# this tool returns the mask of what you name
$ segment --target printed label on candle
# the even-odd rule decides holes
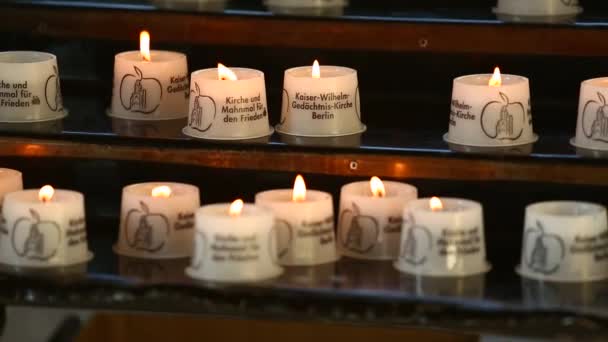
[[[335,118],[335,111],[350,109],[355,107],[352,94],[341,92],[331,92],[314,94],[310,94],[302,92],[296,92],[293,100],[289,104],[289,110],[296,109],[309,111],[312,120],[331,120]],[[284,88],[284,93],[289,101],[290,95]]]
[[[443,229],[437,243],[439,250],[439,255],[443,256],[464,255],[470,255],[479,253],[481,250],[481,245],[482,241],[479,227],[468,229]]]
[[[58,72],[57,67],[53,65],[54,75],[49,76],[45,84],[45,99],[48,106],[52,111],[57,112],[63,111],[63,105]]]
[[[324,245],[329,244],[334,242],[334,227],[333,229],[334,219],[332,215],[322,220],[306,222],[308,221],[303,221],[297,229],[296,236],[299,238],[310,238],[319,239],[319,244]]]
[[[606,102],[606,98],[602,93],[597,92],[598,99],[592,99],[586,102],[583,108],[582,119],[582,127],[584,135],[589,139],[601,142],[608,143],[608,105]]]
[[[576,235],[574,239],[573,243],[570,248],[570,253],[575,254],[589,254],[593,255],[594,260],[598,262],[608,260],[608,230],[607,230],[595,235]]]
[[[136,113],[149,114],[154,112],[160,105],[163,94],[162,84],[158,79],[145,77],[142,71],[137,66],[133,66],[135,73],[133,74],[126,74],[122,77],[120,85],[120,102],[124,109]]]
[[[192,212],[189,212],[185,213],[178,213],[177,220],[174,224],[174,230],[186,230],[193,229],[195,225],[195,214]]]
[[[190,94],[189,80],[187,75],[176,75],[169,78],[170,85],[166,87],[169,94],[183,92],[185,98],[188,99]]]
[[[346,209],[342,211],[340,221],[344,223],[344,228],[340,229],[341,235],[341,243],[346,249],[356,253],[363,254],[370,252],[376,245],[378,241],[380,233],[379,221],[374,217],[360,214],[360,208],[354,203],[352,203],[352,209]]]
[[[476,121],[476,116],[471,113],[472,106],[462,101],[455,99],[454,98],[451,102],[450,121],[450,125],[456,126],[458,120],[469,120]]]
[[[164,247],[170,233],[170,226],[168,218],[164,214],[158,213],[151,213],[148,206],[142,201],[140,201],[140,208],[135,208],[128,211],[125,219],[126,225],[125,230],[127,244],[134,249],[154,253],[159,251]]]
[[[193,100],[193,105],[188,126],[193,129],[200,132],[206,132],[212,127],[216,119],[221,120],[225,124],[236,124],[249,123],[267,119],[268,113],[260,93],[254,96],[237,96],[228,96],[223,98],[223,101],[217,99],[220,104],[217,104],[215,99],[209,96],[202,94],[199,85],[195,82],[194,87],[196,89],[191,91],[195,96]]]
[[[511,102],[507,94],[500,92],[500,101],[492,101],[487,103],[482,109],[480,121],[482,130],[486,136],[492,139],[503,140],[517,140],[523,135],[523,125],[519,128],[517,122],[521,122],[526,125],[526,111],[522,102]]]
[[[37,211],[30,209],[30,217],[22,217],[16,220],[12,228],[11,238],[11,242],[14,252],[20,257],[32,260],[45,261],[50,259],[56,255],[59,246],[61,242],[61,230],[57,222],[42,219]]]
[[[231,234],[214,234],[210,247],[211,259],[215,262],[248,262],[257,261],[260,257],[260,244],[258,240],[258,235],[254,234],[242,236]]]
[[[87,242],[87,238],[85,224],[85,218],[81,216],[81,218],[69,220],[69,227],[66,233],[67,239],[67,243],[68,247],[73,247]]]
[[[39,95],[33,94],[29,89],[28,81],[19,82],[11,82],[0,80],[0,107],[18,108],[22,107],[26,108],[32,106],[39,106],[41,102]]]
[[[287,255],[291,248],[293,240],[294,235],[293,228],[290,223],[284,220],[280,219],[276,219],[275,222],[274,231],[271,235],[271,237],[275,237],[277,254],[278,258],[281,259]]]
[[[527,228],[524,233],[524,259],[529,269],[535,272],[547,275],[555,273],[559,270],[561,263],[565,256],[565,244],[562,238],[555,234],[546,233],[543,225],[540,221],[536,221],[536,227]]]
[[[414,217],[410,214],[407,220],[405,220],[409,227],[403,232],[406,236],[401,252],[400,258],[409,264],[416,266],[418,265],[422,265],[427,261],[428,255],[433,250],[433,241],[431,232],[426,226],[418,225]]]

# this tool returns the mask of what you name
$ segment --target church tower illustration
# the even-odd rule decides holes
[[[135,83],[133,92],[131,95],[130,100],[130,104],[131,108],[139,110],[143,110],[142,111],[146,109],[146,90],[142,85],[142,84],[141,80],[137,80]]]

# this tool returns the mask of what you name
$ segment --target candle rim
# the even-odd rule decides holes
[[[522,83],[525,84],[529,84],[529,79],[524,76],[512,74],[507,74],[501,73],[502,82],[502,86],[490,86],[488,83],[492,77],[494,73],[482,73],[478,74],[463,75],[455,78],[453,82],[458,84],[470,86],[475,87],[479,87],[500,89],[505,87],[514,86],[518,85]],[[480,82],[479,84],[468,82],[465,81],[472,78],[477,79],[484,79],[484,82]],[[508,83],[512,79],[518,82]],[[485,79],[487,76],[487,80]]]
[[[370,188],[370,180],[353,182],[343,185],[341,191],[345,191],[347,195],[359,198],[389,199],[406,197],[412,194],[414,194],[417,198],[418,190],[415,186],[407,183],[381,179],[385,187],[386,193],[384,197],[376,197],[372,196]],[[357,190],[357,193],[349,192],[355,190]]]
[[[191,79],[195,82],[194,77],[198,76],[202,76],[205,81],[215,81],[225,83],[234,83],[252,80],[256,80],[260,78],[264,79],[264,72],[260,70],[251,68],[241,67],[227,67],[231,70],[237,75],[238,79],[227,82],[227,80],[222,80],[218,79],[217,66],[216,67],[210,68],[201,69],[194,71],[191,75]],[[249,73],[251,74],[242,74],[245,72]]]
[[[330,193],[318,190],[310,189],[306,189],[306,199],[302,201],[293,201],[292,198],[293,188],[283,188],[281,189],[273,189],[264,191],[257,193],[255,197],[256,203],[260,200],[272,203],[297,203],[306,204],[315,203],[325,201],[328,199],[332,199],[332,195]],[[276,199],[268,195],[279,192],[283,196],[285,196],[285,200],[281,197],[281,199]]]
[[[0,64],[8,65],[23,64],[34,64],[57,60],[56,55],[46,52],[31,50],[16,50],[14,51],[6,51],[0,52]],[[26,61],[12,61],[2,60],[2,58],[6,56],[10,56],[13,55],[21,58],[25,55],[34,55],[39,58],[34,60]]]
[[[140,50],[132,50],[120,52],[115,55],[115,60],[120,59],[120,57],[135,55],[140,59],[132,62],[151,63],[157,64],[172,63],[178,60],[187,60],[187,56],[183,53],[175,51],[166,50],[150,49],[151,61],[147,61],[142,58]],[[155,53],[161,53],[167,55],[172,55],[176,58],[162,59],[158,60],[158,54],[156,58],[154,56]],[[126,59],[124,60],[131,61],[130,59]]]
[[[320,64],[321,78],[312,78],[312,65],[306,66],[302,66],[290,68],[285,70],[285,76],[290,76],[295,78],[310,79],[316,80],[325,79],[332,79],[350,76],[357,75],[357,70],[352,68],[348,67],[333,65],[326,65]],[[339,70],[348,71],[346,73],[337,75],[323,75],[323,69],[327,69],[329,68]],[[304,72],[302,75],[294,74],[296,72]]]
[[[607,88],[608,90],[608,77],[595,77],[597,78],[593,78],[582,81],[582,85],[593,86],[603,88]],[[603,84],[597,84],[600,80]]]
[[[66,203],[66,200],[73,201],[71,200],[79,201],[82,199],[84,202],[84,194],[78,191],[66,189],[60,189],[54,188],[54,194],[51,200],[44,202],[39,199],[39,194],[40,188],[29,188],[11,192],[6,194],[4,198],[4,203],[7,203],[7,200],[11,201],[13,197],[17,197],[21,195],[27,197],[22,197],[22,199],[32,200],[31,203],[38,203],[48,205],[62,204]],[[28,196],[32,196],[31,198]]]
[[[199,194],[199,190],[197,186],[191,184],[176,182],[143,182],[141,183],[135,183],[124,186],[122,190],[123,194],[127,194],[144,198],[150,198],[156,200],[169,200],[172,198],[180,197],[189,195],[193,193]],[[151,193],[152,189],[159,186],[169,186],[171,189],[171,196],[165,197],[153,197]],[[141,192],[132,190],[139,188],[147,189],[150,191],[143,191]],[[191,192],[187,191],[187,189],[193,190]]]
[[[479,209],[482,210],[483,207],[481,203],[473,200],[463,198],[453,197],[448,197],[434,196],[439,198],[442,202],[443,206],[443,210],[438,210],[434,211],[431,209],[429,204],[432,197],[427,197],[421,198],[408,202],[406,207],[414,210],[425,209],[425,211],[431,212],[436,214],[445,215],[466,212]],[[457,210],[451,210],[449,204],[454,203],[465,204]]]
[[[218,218],[223,217],[231,219],[246,218],[250,218],[270,216],[274,217],[273,213],[271,210],[253,203],[243,202],[243,208],[240,214],[233,216],[229,214],[229,209],[232,202],[226,202],[224,203],[216,203],[204,205],[196,210],[196,216],[204,215],[208,217],[213,217]]]
[[[601,204],[592,202],[582,201],[572,201],[565,200],[561,201],[546,201],[533,203],[526,206],[526,215],[532,214],[536,217],[569,218],[579,218],[596,216],[602,214],[606,215],[606,207]],[[579,213],[574,212],[575,205],[578,208],[583,207],[586,211]],[[572,209],[572,211],[568,211],[556,210],[564,208]]]

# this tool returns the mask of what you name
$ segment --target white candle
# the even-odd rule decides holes
[[[449,129],[444,139],[451,143],[473,146],[512,146],[532,143],[538,139],[533,132],[530,99],[529,81],[526,77],[511,75],[501,75],[497,67],[494,74],[470,75],[456,78],[453,83]]]
[[[227,140],[252,139],[270,135],[273,131],[269,124],[264,76],[263,72],[257,70],[244,68],[228,68],[218,63],[218,68],[200,70],[192,73],[191,78],[191,91],[188,123],[183,132],[189,136],[206,139]]]
[[[21,172],[16,170],[5,168],[0,168],[0,234],[7,235],[8,231],[5,225],[6,221],[2,215],[2,207],[6,194],[13,192],[18,191],[23,189],[22,174]]]
[[[280,124],[276,128],[281,133],[303,136],[326,137],[354,134],[363,132],[366,128],[361,121],[361,114],[357,71],[349,68],[336,66],[320,66],[316,60],[314,66],[299,67],[286,70],[284,76],[283,100]]]
[[[392,260],[398,258],[404,207],[406,203],[417,198],[417,189],[410,185],[398,182],[382,181],[375,176],[371,181],[367,181],[351,183],[342,187],[340,198],[340,213],[338,227],[339,247],[341,254],[356,258],[384,260]]]
[[[608,278],[608,228],[606,208],[601,205],[591,203],[566,201],[536,203],[526,207],[526,211],[521,264],[518,270],[523,276],[535,279],[564,282],[574,282],[593,281]]]
[[[399,258],[395,264],[400,271],[417,275],[434,276],[465,276],[482,273],[488,271],[490,267],[486,260],[482,207],[480,203],[464,199],[446,198],[441,199],[435,198],[430,199],[426,198],[409,202],[404,211],[404,219]]]
[[[3,211],[8,231],[8,235],[0,239],[0,262],[13,266],[34,267],[47,267],[72,265],[86,262],[92,258],[92,253],[88,252],[84,204],[84,196],[78,192],[66,190],[54,190],[50,185],[39,189],[33,189],[14,192],[7,194],[4,200]]]
[[[120,231],[116,249],[117,253],[128,256],[146,258],[171,258],[188,257],[192,255],[193,248],[195,211],[200,207],[199,189],[195,186],[187,184],[163,182],[151,182],[130,185],[123,188],[122,198]]]
[[[256,204],[270,209],[274,212],[276,219],[275,228],[277,236],[278,246],[277,251],[280,265],[314,265],[332,262],[337,260],[334,226],[333,203],[331,194],[324,192],[312,190],[306,190],[303,179],[298,175],[293,189],[285,189],[273,190],[257,193],[255,199]]]
[[[276,241],[273,229],[274,217],[271,211],[251,204],[245,204],[240,199],[230,204],[216,204],[203,206],[196,213],[196,224],[195,253],[192,259],[192,265],[185,271],[188,275],[194,278],[213,281],[234,282],[259,281],[279,276],[283,271],[276,261]]]
[[[54,120],[67,116],[67,110],[64,110],[56,56],[48,53],[33,51],[10,51],[0,53],[0,122],[32,122]]]
[[[185,54],[169,51],[149,50],[150,36],[144,30],[140,37],[140,51],[129,51],[115,55],[113,92],[111,109],[109,115],[115,117],[139,120],[163,120],[187,117],[189,89],[188,78],[187,59]]]
[[[581,85],[580,91],[578,115],[576,134],[572,144],[578,147],[597,150],[608,150],[608,77],[585,80]]]
[[[579,4],[579,0],[498,0],[497,7],[493,10],[499,14],[504,14],[522,16],[560,16],[575,15],[583,11]]]

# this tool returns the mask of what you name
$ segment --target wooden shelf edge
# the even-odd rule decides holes
[[[571,163],[559,163],[529,160],[493,160],[431,156],[385,155],[365,154],[331,154],[299,151],[295,152],[283,151],[195,148],[164,148],[144,146],[109,145],[105,144],[24,138],[2,137],[0,141],[0,157],[33,157],[94,159],[157,162],[176,164],[184,164],[203,167],[310,173],[345,176],[369,177],[373,175],[386,178],[401,179],[435,179],[469,181],[517,181],[580,185],[608,186],[608,166],[599,166]]]
[[[36,35],[63,38],[90,38],[132,41],[143,27],[154,32],[155,42],[271,47],[391,51],[398,52],[424,52],[588,56],[604,56],[608,54],[608,45],[599,43],[605,37],[605,30],[594,28],[530,25],[475,24],[443,23],[439,24],[368,21],[343,21],[328,19],[301,20],[282,17],[270,17],[188,14],[165,12],[99,10],[68,8],[31,7],[16,7],[4,6],[0,12],[0,32],[27,32]]]

